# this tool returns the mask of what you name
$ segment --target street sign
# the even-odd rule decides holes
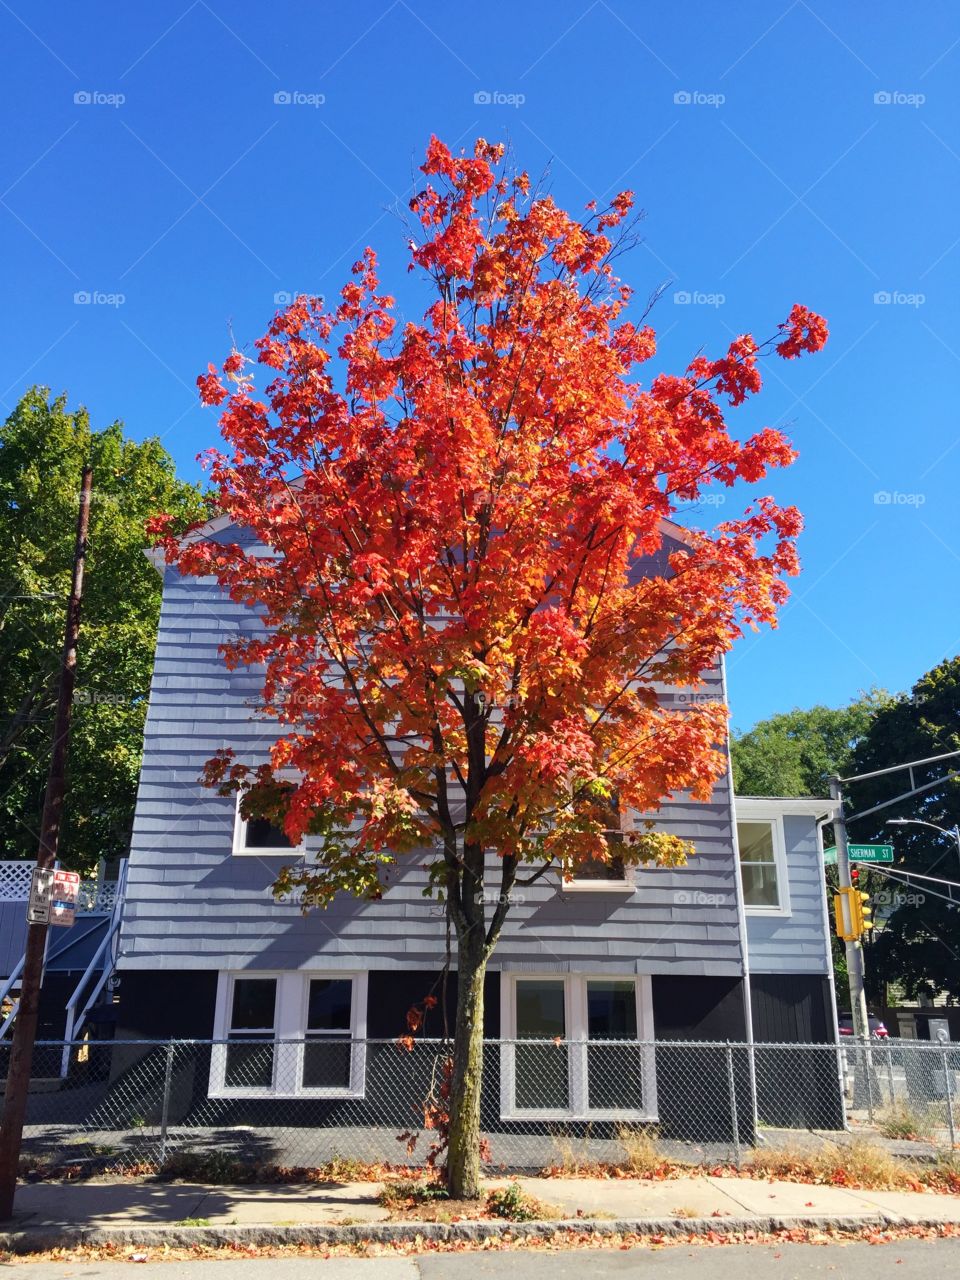
[[[54,874],[53,869],[35,867],[33,873],[27,911],[27,924],[45,924],[49,923],[50,900]]]
[[[894,849],[892,845],[886,844],[850,844],[848,846],[848,856],[851,861],[874,863],[894,863]],[[837,861],[837,850],[835,846],[824,849],[824,862],[828,865],[835,865]]]
[[[80,884],[80,877],[79,873],[57,869],[54,873],[50,901],[50,912],[49,923],[54,926],[69,927],[74,923]]]

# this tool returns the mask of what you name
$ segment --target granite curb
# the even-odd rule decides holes
[[[866,1228],[915,1227],[932,1229],[944,1226],[943,1220],[914,1215],[898,1215],[880,1211],[869,1214],[790,1216],[771,1215],[713,1218],[649,1218],[540,1220],[527,1222],[488,1220],[466,1220],[454,1223],[408,1222],[338,1225],[128,1226],[57,1229],[44,1226],[0,1233],[0,1251],[21,1255],[56,1249],[107,1246],[157,1248],[221,1247],[226,1246],[354,1245],[369,1242],[385,1244],[415,1244],[420,1241],[472,1243],[509,1236],[513,1240],[533,1238],[546,1239],[572,1232],[604,1236],[630,1234],[671,1237],[693,1235],[763,1233],[800,1229],[854,1233]]]

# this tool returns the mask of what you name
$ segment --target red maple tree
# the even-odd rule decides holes
[[[427,862],[431,889],[445,904],[456,947],[457,1000],[446,1168],[450,1192],[457,1197],[478,1195],[484,973],[508,912],[511,890],[555,868],[565,877],[586,861],[607,859],[612,808],[648,815],[681,789],[704,801],[725,769],[726,708],[716,702],[664,705],[655,686],[697,687],[746,624],[772,623],[796,564],[800,514],[765,497],[711,532],[686,532],[665,567],[653,568],[668,518],[710,486],[757,481],[795,456],[781,432],[766,428],[740,442],[728,430],[721,401],[737,405],[760,388],[760,357],[774,350],[787,359],[823,346],[825,321],[798,304],[767,344],[740,335],[717,360],[699,356],[682,374],[637,381],[637,367],[655,355],[654,330],[627,317],[630,291],[614,274],[613,260],[630,236],[630,191],[578,222],[505,166],[503,148],[483,141],[459,157],[434,137],[422,166],[428,182],[409,204],[421,228],[409,256],[428,282],[431,299],[422,322],[397,323],[394,299],[381,292],[374,253],[367,249],[334,308],[303,295],[276,316],[255,348],[271,379],[260,397],[248,358],[236,350],[198,379],[203,402],[219,406],[227,453],[211,453],[210,468],[220,509],[256,536],[260,549],[179,535],[162,519],[154,531],[184,574],[213,575],[231,597],[263,612],[265,631],[223,645],[227,664],[262,664],[264,709],[279,725],[267,764],[253,765],[225,750],[207,765],[206,781],[225,792],[242,787],[244,809],[281,820],[291,841],[319,836],[317,861],[282,873],[281,886],[302,885],[321,904],[342,890],[377,898],[383,863]],[[689,851],[680,841],[642,824],[616,848],[626,862],[679,863]]]

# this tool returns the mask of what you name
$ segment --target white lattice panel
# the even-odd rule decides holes
[[[113,909],[117,895],[117,883],[113,881],[104,881],[98,889],[96,880],[81,882],[77,906],[78,910],[84,912],[100,912],[109,913]]]
[[[0,861],[0,901],[25,901],[29,899],[30,888],[34,863],[30,861]]]
[[[34,863],[26,861],[0,861],[0,901],[28,901]],[[98,887],[96,879],[81,882],[76,909],[82,912],[101,912],[108,913],[113,909],[117,895],[117,882],[105,881]]]

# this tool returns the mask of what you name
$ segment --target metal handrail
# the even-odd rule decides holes
[[[108,929],[67,1003],[64,1036],[64,1048],[61,1064],[61,1077],[66,1077],[69,1067],[69,1044],[82,1028],[87,1016],[111,975],[117,958],[115,954],[111,954],[109,965],[104,963],[102,974],[78,1016],[75,1010],[82,992],[107,950],[114,950],[112,945],[118,937],[122,918],[122,908],[125,892],[128,864],[125,859],[120,865],[117,884],[117,891]]]

